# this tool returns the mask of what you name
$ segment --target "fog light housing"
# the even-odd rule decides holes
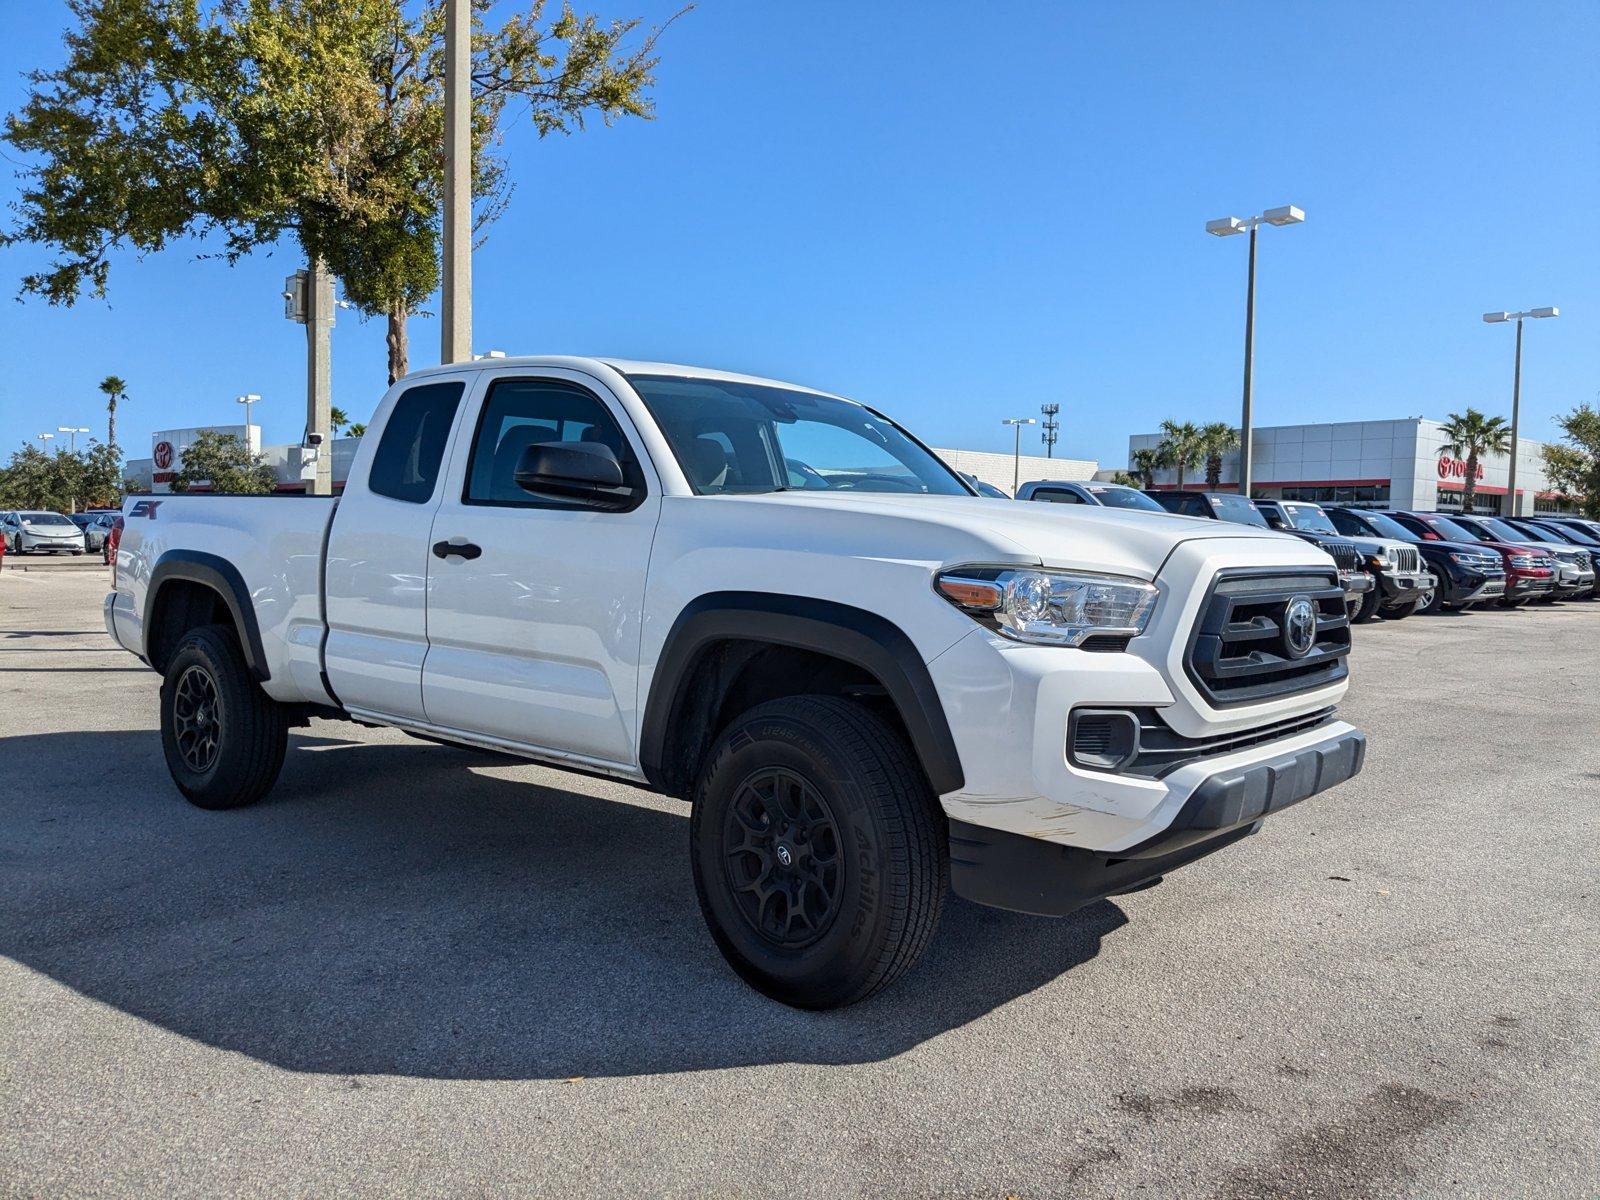
[[[1069,762],[1083,769],[1106,772],[1120,771],[1137,757],[1139,750],[1139,723],[1134,714],[1125,710],[1105,709],[1074,709],[1068,721],[1067,751]]]

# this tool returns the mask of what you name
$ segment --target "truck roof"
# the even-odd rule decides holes
[[[526,355],[474,359],[470,362],[437,365],[418,369],[409,373],[407,379],[466,369],[517,367],[558,367],[593,373],[597,367],[608,368],[624,375],[666,375],[777,387],[848,400],[835,394],[793,382],[690,365],[629,359],[606,356]]]

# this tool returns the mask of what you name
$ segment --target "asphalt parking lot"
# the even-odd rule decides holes
[[[1270,821],[1263,833],[1150,889],[1052,922],[951,903],[933,951],[900,986],[862,1006],[823,1015],[785,1010],[740,985],[704,934],[687,870],[685,807],[631,789],[334,722],[297,732],[277,792],[255,809],[211,814],[184,805],[168,781],[155,734],[157,677],[111,645],[99,622],[105,570],[9,570],[0,595],[0,1189],[11,1194],[541,1194],[984,1196],[1593,1196],[1600,1192],[1600,926],[1596,893],[1600,759],[1600,603],[1411,620],[1360,628],[1347,714],[1372,740],[1363,776]]]

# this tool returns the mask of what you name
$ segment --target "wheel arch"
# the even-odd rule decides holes
[[[903,630],[880,615],[837,602],[774,593],[720,592],[699,597],[680,612],[663,644],[646,703],[640,738],[640,765],[651,785],[668,794],[687,798],[694,784],[698,765],[733,712],[726,711],[733,687],[763,655],[797,685],[762,691],[761,698],[816,691],[781,669],[804,663],[815,680],[836,691],[860,685],[878,694],[906,733],[913,752],[936,795],[958,790],[965,784],[960,759],[939,698],[923,658]]]
[[[165,552],[153,567],[148,587],[144,625],[146,658],[156,670],[162,671],[171,652],[183,634],[200,625],[212,623],[232,624],[248,667],[258,683],[271,679],[255,612],[244,580],[235,566],[219,556],[199,551],[175,549]]]

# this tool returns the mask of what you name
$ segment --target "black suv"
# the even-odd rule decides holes
[[[1422,598],[1421,612],[1435,612],[1445,609],[1465,610],[1480,602],[1500,599],[1506,591],[1506,574],[1501,555],[1479,544],[1429,540],[1385,513],[1342,507],[1328,507],[1325,511],[1330,521],[1341,534],[1357,538],[1384,538],[1407,542],[1415,547],[1435,578],[1436,587]]]
[[[1257,502],[1235,494],[1180,490],[1153,490],[1146,493],[1170,513],[1207,518],[1273,529]],[[1333,558],[1338,568],[1340,582],[1345,591],[1347,611],[1353,620],[1360,612],[1367,594],[1374,590],[1376,582],[1365,566],[1364,557],[1355,544],[1334,533],[1321,533],[1288,527],[1279,531],[1317,545]]]
[[[1363,558],[1363,564],[1377,584],[1364,598],[1353,620],[1366,623],[1379,615],[1392,620],[1408,617],[1423,607],[1436,592],[1433,573],[1412,544],[1396,545],[1394,539],[1381,538],[1374,534],[1359,535],[1335,526],[1320,504],[1301,501],[1258,500],[1257,505],[1271,528],[1286,532],[1353,539]]]

